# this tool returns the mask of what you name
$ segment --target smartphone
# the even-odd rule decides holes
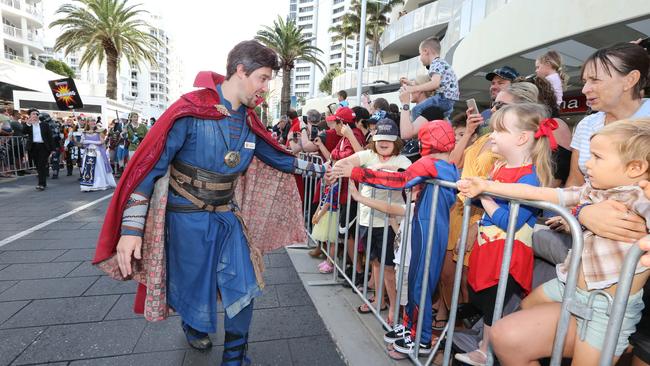
[[[310,141],[311,141],[315,140],[318,136],[319,132],[319,130],[316,126],[312,126],[310,132]]]
[[[468,99],[466,102],[468,109],[473,109],[475,114],[476,114],[480,113],[475,100],[474,98],[470,98],[472,99]]]

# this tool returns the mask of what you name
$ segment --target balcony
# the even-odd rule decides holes
[[[380,40],[380,44],[382,51],[382,58],[397,58],[401,55],[413,56],[417,55],[419,43],[426,38],[443,32],[451,18],[454,0],[440,0],[425,5],[410,12],[393,22],[387,27]]]
[[[4,57],[5,59],[25,64],[42,68],[44,68],[44,63],[35,58],[28,58],[18,55],[7,52],[5,52]]]
[[[406,77],[410,79],[415,79],[415,77],[422,74],[427,74],[418,56],[404,61],[388,64],[364,68],[362,83],[364,87],[377,81],[387,82],[389,84],[398,84],[401,77]],[[356,88],[357,84],[357,71],[351,70],[333,79],[332,90],[350,90]]]
[[[30,18],[37,21],[42,25],[44,19],[42,10],[35,6],[30,4],[23,0],[1,0],[0,4],[4,5],[14,10],[17,14],[22,15],[26,15]]]
[[[9,25],[3,24],[3,33],[7,36],[11,37],[19,41],[28,43],[32,43],[33,46],[37,46],[39,49],[43,49],[43,37],[32,30],[26,30]]]

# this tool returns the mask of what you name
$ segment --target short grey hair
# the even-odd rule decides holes
[[[319,123],[321,119],[321,113],[314,109],[310,109],[306,114],[307,118],[308,121],[314,123]]]

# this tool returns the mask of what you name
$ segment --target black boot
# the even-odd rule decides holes
[[[246,357],[247,345],[248,347],[247,339],[247,335],[242,335],[225,331],[225,335],[224,348],[221,366],[233,366],[250,365],[251,361]]]
[[[206,350],[212,347],[212,343],[207,333],[201,332],[193,328],[183,321],[182,326],[184,332],[187,340],[190,346],[198,350]]]

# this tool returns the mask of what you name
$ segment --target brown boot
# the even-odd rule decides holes
[[[312,257],[316,258],[320,258],[321,257],[323,253],[320,247],[321,246],[315,246],[317,247],[313,249],[308,252],[308,254]]]

